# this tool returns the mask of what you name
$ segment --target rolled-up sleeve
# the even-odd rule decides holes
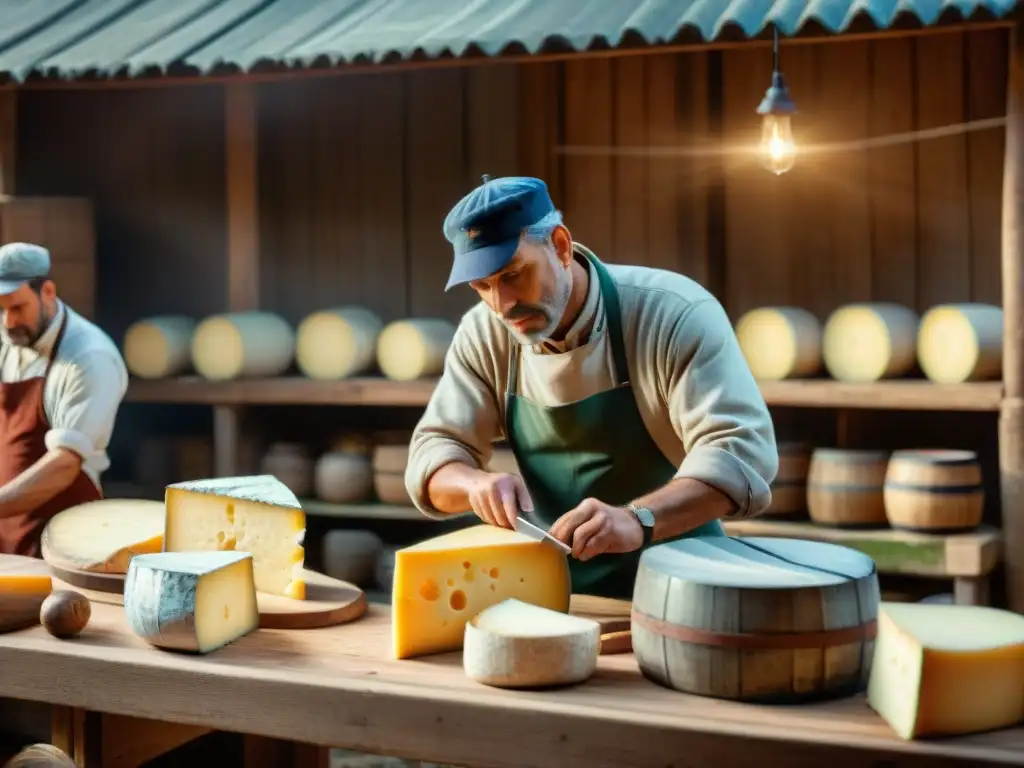
[[[736,506],[730,517],[746,517],[758,514],[769,506],[771,499],[770,485],[778,471],[778,455],[772,419],[759,388],[741,351],[728,316],[716,300],[706,299],[690,306],[675,327],[667,359],[665,384],[673,426],[684,445],[686,455],[676,475],[680,478],[693,478],[717,489],[731,498]]]
[[[67,369],[58,397],[47,413],[51,427],[44,438],[47,450],[66,449],[72,451],[85,460],[97,453],[105,452],[109,444],[119,408],[127,389],[128,381],[127,373],[121,361],[108,354],[95,352],[66,363]]]
[[[494,366],[485,365],[482,344],[469,321],[463,319],[446,354],[444,370],[424,413],[413,434],[405,477],[406,489],[417,508],[428,517],[442,518],[447,516],[431,507],[426,486],[437,469],[458,461],[477,468],[484,467],[491,458],[493,442],[501,436],[500,416],[495,383],[485,372]]]

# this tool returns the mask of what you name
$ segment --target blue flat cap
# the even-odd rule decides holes
[[[454,247],[454,262],[445,291],[457,285],[487,278],[503,269],[511,260],[517,251],[522,231],[556,210],[543,180],[529,177],[507,177],[491,179],[484,175],[483,183],[456,204],[445,219],[443,230],[446,238]]]
[[[51,264],[49,251],[45,248],[36,244],[17,242],[11,242],[0,247],[0,295],[8,295],[16,291],[23,285],[30,280],[48,276]]]

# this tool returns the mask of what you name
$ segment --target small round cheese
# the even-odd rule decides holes
[[[806,310],[793,307],[766,307],[750,311],[742,316],[736,326],[736,333],[741,349],[752,372],[757,379],[772,381],[816,375],[821,367],[821,350],[822,326],[816,317]]]
[[[316,497],[326,502],[340,504],[347,504],[365,501],[373,492],[373,473],[370,458],[364,453],[341,451],[330,451],[320,456],[315,467],[315,489]]]
[[[298,368],[308,377],[317,380],[337,380],[364,373],[375,364],[377,339],[383,327],[381,319],[372,311],[358,307],[343,307],[313,313],[303,320],[297,329],[296,360]]]
[[[938,383],[957,383],[998,379],[1002,370],[1003,312],[999,306],[969,303],[944,305],[932,308],[923,316],[918,334],[917,349],[919,362],[926,378]]]
[[[191,346],[196,326],[195,319],[183,316],[159,316],[138,321],[128,328],[124,342],[124,358],[126,366],[131,374],[143,379],[158,379],[177,375],[186,372],[191,366]]]
[[[496,687],[519,688],[572,684],[587,680],[595,671],[600,650],[600,625],[591,619],[566,614],[513,599],[509,599],[483,610],[465,625],[463,660],[465,674],[475,681]]]
[[[389,379],[399,381],[409,381],[438,375],[443,371],[445,355],[455,333],[455,326],[445,319],[411,319],[391,323],[382,331],[378,339],[377,350],[378,363],[382,373]]]
[[[883,303],[864,303],[845,306],[832,313],[826,323],[823,335],[823,358],[826,368],[834,379],[851,382],[870,382],[901,376],[911,371],[916,363],[916,347],[919,318],[913,310],[900,305]]]
[[[295,334],[290,325],[282,318],[272,313],[260,312],[242,312],[217,315],[205,319],[196,329],[192,343],[192,358],[194,367],[199,374],[209,380],[229,380],[249,377],[275,377],[285,372],[293,361],[295,346]]]

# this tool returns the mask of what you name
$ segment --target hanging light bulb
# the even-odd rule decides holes
[[[794,166],[796,158],[796,148],[792,132],[791,117],[797,111],[794,103],[789,95],[785,80],[779,69],[779,40],[777,28],[773,28],[773,71],[771,84],[757,110],[762,117],[762,126],[760,152],[762,163],[766,169],[777,175],[787,172]]]

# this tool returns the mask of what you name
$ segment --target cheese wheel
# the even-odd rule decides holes
[[[407,465],[409,454],[409,444],[399,445],[376,445],[373,452],[373,470],[377,473],[404,473]]]
[[[274,443],[261,460],[260,473],[274,476],[292,491],[299,498],[309,497],[314,491],[314,462],[303,445],[291,443]]]
[[[916,361],[916,345],[919,319],[914,310],[899,305],[884,303],[850,304],[833,312],[827,320],[823,335],[823,360],[830,375],[837,380],[852,382],[871,382],[905,375],[913,369]]]
[[[743,354],[755,378],[770,381],[812,376],[818,373],[821,367],[822,325],[812,313],[804,309],[792,307],[766,307],[749,311],[741,317],[736,327],[736,334]]]
[[[274,314],[262,312],[243,312],[210,316],[200,323],[195,332],[191,348],[193,365],[200,375],[210,380],[227,380],[250,377],[275,377],[286,371],[292,363],[295,345],[294,331],[284,319]]]
[[[162,551],[165,522],[165,508],[162,502],[138,499],[104,499],[70,507],[51,518],[44,529],[41,538],[41,550],[44,560],[82,571],[102,573],[126,574],[131,559],[138,555]]]
[[[872,669],[867,690],[867,702],[902,739],[976,733],[1024,724],[1024,616],[990,607],[912,603],[885,603],[880,608]]]
[[[570,615],[514,599],[509,599],[483,610],[466,623],[463,652],[464,673],[472,680],[495,687],[520,688],[574,684],[588,679],[596,669],[601,643],[600,625],[595,620]]]
[[[178,375],[191,368],[191,346],[197,323],[190,317],[169,315],[150,318],[138,321],[130,326],[126,333],[124,343],[124,356],[125,364],[131,374],[144,379],[156,379]]]
[[[408,381],[438,375],[443,371],[445,356],[456,330],[451,322],[441,319],[411,319],[389,323],[379,335],[377,347],[377,360],[382,373],[389,379],[399,381]]]
[[[300,371],[310,378],[318,380],[337,380],[364,373],[375,364],[377,339],[383,328],[382,320],[372,311],[358,307],[342,307],[313,313],[304,319],[297,329],[296,352],[296,362]]]
[[[926,377],[936,383],[954,383],[999,379],[1002,371],[1003,311],[997,306],[976,303],[943,305],[932,308],[923,316],[918,334],[917,347],[919,363]]]
[[[339,504],[357,503],[366,500],[373,492],[373,473],[370,459],[366,454],[337,451],[331,451],[320,456],[315,467],[315,493],[317,498],[327,502]]]

